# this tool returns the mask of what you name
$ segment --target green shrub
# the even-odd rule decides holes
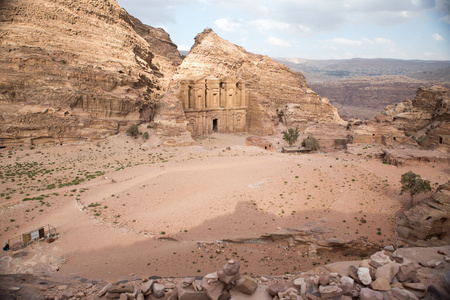
[[[413,203],[413,199],[416,194],[425,193],[423,192],[431,191],[430,181],[426,180],[423,180],[420,175],[416,174],[411,171],[410,171],[406,173],[405,173],[401,176],[401,180],[400,182],[402,185],[401,194],[403,194],[403,192],[408,192],[410,195],[410,207],[412,207]]]
[[[302,141],[302,146],[309,150],[314,151],[316,151],[320,149],[320,146],[318,140],[311,135],[310,135]]]
[[[283,131],[283,138],[287,143],[288,141],[289,146],[293,146],[297,141],[299,137],[299,130],[298,125],[295,129],[291,128],[290,127],[287,131]]]
[[[135,124],[132,125],[128,128],[126,132],[127,134],[128,135],[133,137],[137,137],[139,134],[139,130],[137,125]]]
[[[149,138],[149,133],[148,132],[144,132],[142,136],[144,140],[150,139]]]

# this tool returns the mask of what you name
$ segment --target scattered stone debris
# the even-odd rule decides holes
[[[40,297],[32,299],[133,299],[143,300],[147,299],[194,300],[220,300],[224,299],[277,300],[301,299],[305,300],[332,299],[355,299],[450,299],[450,272],[448,263],[434,260],[424,261],[418,264],[405,258],[401,264],[393,258],[400,257],[398,253],[385,250],[374,253],[369,260],[342,262],[319,267],[311,271],[298,274],[288,274],[276,277],[257,277],[241,276],[239,260],[230,260],[219,270],[201,277],[170,278],[144,277],[131,274],[125,279],[118,279],[113,282],[97,282],[75,277],[71,282],[67,281],[56,282],[30,275],[3,275],[0,279],[0,293],[14,299],[25,299],[34,293]],[[436,271],[430,272],[428,268],[435,268]],[[439,254],[443,255],[446,251],[440,250]]]

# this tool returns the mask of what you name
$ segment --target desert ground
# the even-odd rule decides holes
[[[122,134],[96,142],[57,146],[45,145],[0,149],[0,225],[0,242],[4,244],[10,239],[47,224],[54,226],[60,237],[52,243],[35,243],[12,255],[11,251],[1,253],[0,273],[27,273],[105,279],[133,273],[175,277],[201,275],[217,270],[230,258],[240,259],[243,272],[252,275],[277,275],[310,269],[314,266],[345,259],[343,252],[307,257],[308,246],[291,246],[284,241],[272,243],[234,243],[229,240],[246,239],[256,240],[263,234],[285,228],[304,226],[322,229],[324,238],[337,238],[349,241],[363,236],[373,243],[387,245],[396,243],[395,217],[409,206],[409,195],[400,195],[400,175],[410,170],[431,181],[434,189],[450,179],[449,165],[429,163],[397,167],[385,164],[376,154],[381,153],[381,145],[350,145],[348,150],[302,154],[287,154],[245,145],[246,134],[215,134],[197,139],[197,145],[188,147],[166,147],[152,134],[148,140],[135,139]],[[280,149],[284,142],[275,136],[271,141]],[[417,202],[431,194],[416,195]],[[361,257],[345,257],[346,261]]]

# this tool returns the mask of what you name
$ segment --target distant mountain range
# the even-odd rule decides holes
[[[336,80],[348,78],[371,76],[398,75],[410,77],[425,80],[432,80],[442,82],[450,82],[450,61],[405,60],[380,58],[378,59],[363,59],[359,58],[335,60],[311,60],[299,58],[275,58],[275,60],[288,66],[291,70],[300,72],[307,77],[308,82],[317,81]]]
[[[294,71],[300,72],[305,76],[310,87],[320,95],[329,99],[332,104],[338,108],[341,117],[348,119],[355,117],[363,119],[368,119],[378,114],[385,106],[403,101],[407,99],[412,100],[417,90],[421,86],[429,87],[435,84],[450,87],[450,61],[401,60],[397,59],[362,59],[358,58],[337,60],[310,60],[298,58],[276,58],[277,61],[284,64]]]

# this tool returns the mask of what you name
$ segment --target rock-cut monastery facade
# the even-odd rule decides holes
[[[248,98],[245,82],[239,81],[233,77],[227,77],[220,79],[212,77],[202,77],[197,79],[181,80],[181,100],[188,123],[188,129],[194,135],[207,135],[214,132],[225,133],[246,132],[246,125]]]

